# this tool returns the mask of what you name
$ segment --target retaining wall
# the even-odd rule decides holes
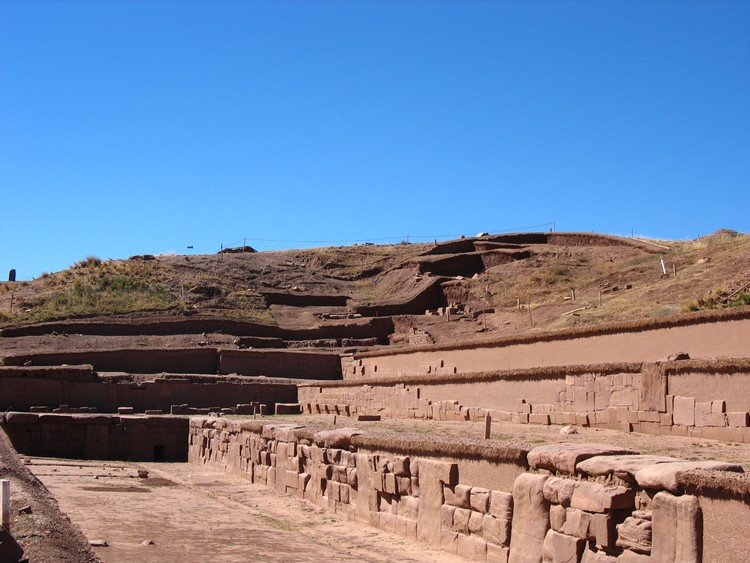
[[[318,379],[322,380],[341,379],[341,366],[339,354],[328,352],[314,352],[290,350],[265,350],[264,351],[220,349],[219,372],[223,374],[260,375],[271,377],[289,377],[299,379]]]
[[[218,353],[215,348],[131,348],[129,349],[91,350],[45,352],[7,355],[2,359],[2,365],[11,366],[52,366],[66,364],[73,365],[90,364],[98,371],[121,371],[133,373],[217,373]]]
[[[0,420],[14,447],[18,452],[26,455],[80,459],[127,460],[137,461],[185,461],[187,457],[187,440],[189,419],[185,417],[159,416],[69,415],[8,412]]]
[[[378,415],[386,417],[481,421],[488,416],[497,421],[544,424],[575,424],[657,434],[701,437],[738,442],[750,442],[750,398],[746,391],[750,385],[750,359],[716,361],[700,360],[675,361],[659,364],[641,363],[568,366],[470,374],[443,374],[410,376],[396,384],[388,377],[366,379],[360,383],[349,381],[300,384],[298,398],[305,413],[326,413]]]
[[[82,407],[94,407],[101,412],[117,412],[117,408],[123,406],[133,407],[138,413],[147,410],[160,410],[169,413],[170,406],[186,404],[196,408],[219,407],[232,407],[238,404],[258,402],[266,405],[271,413],[276,402],[286,403],[297,401],[296,381],[273,380],[251,378],[182,374],[178,377],[164,377],[97,374],[90,366],[48,367],[0,367],[0,410],[28,411],[32,406],[45,406],[55,408],[64,405],[75,408]]]
[[[686,352],[693,358],[733,358],[750,357],[750,308],[719,312],[698,313],[641,322],[624,323],[490,340],[426,346],[415,349],[385,350],[358,353],[341,360],[345,380],[376,376],[388,376],[398,379],[408,375],[433,373],[439,367],[460,373],[599,363],[658,361],[678,352]]]
[[[631,561],[744,561],[733,545],[710,538],[714,519],[732,517],[736,508],[747,511],[748,501],[735,501],[736,506],[722,505],[687,492],[677,478],[699,467],[725,477],[724,491],[744,479],[744,475],[732,476],[726,471],[742,472],[739,466],[714,462],[683,462],[595,444],[556,444],[534,448],[531,452],[493,442],[476,443],[368,434],[356,429],[318,430],[292,425],[276,425],[261,421],[233,421],[194,417],[190,423],[189,462],[216,467],[278,491],[308,500],[328,510],[415,541],[477,561],[526,562]],[[708,509],[708,525],[704,528],[703,503]],[[708,478],[695,476],[701,486]]]

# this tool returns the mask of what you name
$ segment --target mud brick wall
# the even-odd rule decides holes
[[[234,421],[212,418],[193,418],[190,422],[189,462],[221,469],[286,494],[305,499],[328,510],[397,535],[477,561],[543,562],[735,561],[746,560],[735,547],[712,536],[719,520],[750,513],[750,483],[740,466],[718,462],[688,462],[593,444],[563,443],[537,447],[528,452],[490,442],[483,445],[434,441],[427,444],[415,438],[364,434],[354,428],[317,431],[298,425],[279,425],[264,421]],[[741,534],[742,522],[729,523],[730,533]]]
[[[479,421],[490,415],[493,420],[520,423],[592,426],[656,434],[703,437],[729,441],[750,443],[750,397],[745,391],[750,383],[750,360],[693,360],[652,364],[607,364],[596,366],[573,366],[474,374],[436,374],[432,376],[405,376],[406,383],[391,383],[389,377],[368,380],[358,385],[349,381],[299,385],[299,401],[305,414],[333,413],[349,415],[379,415],[384,417]],[[678,395],[689,391],[693,396]]]
[[[358,379],[374,377],[391,377],[398,380],[406,375],[418,373],[427,374],[430,366],[443,365],[456,368],[456,373],[472,373],[486,371],[523,369],[541,367],[619,362],[652,362],[664,360],[670,355],[685,351],[692,358],[750,358],[750,312],[742,310],[724,312],[699,313],[649,321],[625,323],[482,341],[405,348],[358,353],[353,356],[358,369],[354,371],[344,370],[344,379]]]
[[[14,447],[18,452],[26,455],[80,459],[126,460],[139,461],[186,461],[187,455],[188,417],[180,417],[44,414],[8,412],[0,420]]]
[[[299,379],[317,379],[324,380],[341,379],[341,367],[340,358],[337,353],[323,352],[312,352],[289,350],[265,350],[261,351],[249,350],[236,350],[220,349],[219,373],[225,374],[256,375],[263,375],[269,377],[287,377]]]
[[[0,410],[28,411],[32,406],[46,406],[52,409],[64,404],[73,407],[94,407],[100,412],[116,412],[119,406],[133,407],[138,413],[147,410],[160,410],[168,413],[171,406],[185,404],[196,408],[219,407],[231,407],[241,403],[259,402],[272,409],[276,402],[297,402],[297,388],[295,382],[289,381],[204,375],[158,376],[101,375],[94,372],[91,366],[52,367],[0,367]]]
[[[2,359],[2,364],[8,366],[46,366],[91,364],[96,371],[115,371],[135,373],[200,373],[211,374],[217,372],[218,362],[217,350],[212,348],[152,349],[136,348],[134,349],[99,350],[88,350],[61,352],[49,352],[26,354],[18,354],[6,356]]]

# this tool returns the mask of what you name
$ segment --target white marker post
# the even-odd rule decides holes
[[[4,531],[9,532],[10,530],[10,480],[4,479],[0,481],[0,503],[1,509],[0,522],[0,526]]]

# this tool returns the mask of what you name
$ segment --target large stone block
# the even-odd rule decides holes
[[[489,513],[494,517],[506,519],[510,521],[512,517],[513,505],[513,498],[512,494],[502,491],[493,490],[490,494],[490,504]]]
[[[549,505],[543,494],[544,484],[550,476],[539,474],[525,473],[520,475],[515,479],[513,491],[513,512],[509,563],[539,563],[542,558],[542,546],[549,527]]]
[[[680,492],[676,479],[676,474],[683,471],[688,471],[696,469],[723,471],[744,472],[743,468],[737,464],[714,461],[678,461],[674,462],[662,463],[647,466],[639,470],[635,474],[635,479],[639,486],[646,489],[659,490],[664,490],[675,493]]]
[[[582,474],[596,477],[603,476],[614,475],[628,482],[635,482],[635,473],[639,470],[650,465],[661,463],[679,461],[678,459],[666,456],[646,455],[613,455],[611,456],[595,456],[579,463],[577,466],[577,471]]]
[[[490,542],[501,545],[508,546],[510,543],[511,521],[493,517],[487,513],[483,518],[482,532],[484,539]]]
[[[421,459],[419,464],[420,502],[420,508],[417,520],[417,538],[422,543],[436,545],[441,542],[441,525],[442,519],[441,508],[444,503],[443,486],[447,480],[449,485],[453,478],[457,480],[458,472],[456,464],[431,460]]]
[[[673,420],[675,425],[688,426],[695,426],[695,404],[696,402],[694,397],[688,397],[674,396],[673,403]]]
[[[655,495],[652,502],[652,548],[651,555],[653,560],[666,563],[689,562],[700,562],[702,558],[702,537],[703,533],[701,509],[697,498],[691,495],[675,496],[665,492],[660,492]]]
[[[599,483],[554,477],[550,477],[544,484],[543,494],[548,502],[580,509],[585,511],[601,513],[606,511],[634,507],[635,490],[621,486],[604,485]]]
[[[605,455],[631,454],[636,452],[623,448],[600,444],[570,443],[560,443],[539,446],[534,448],[528,453],[527,458],[530,467],[534,469],[546,469],[550,471],[571,475],[575,475],[577,464],[591,457]]]
[[[487,489],[479,487],[472,487],[470,493],[470,506],[472,510],[484,513],[488,513],[490,491]]]
[[[550,529],[547,533],[543,543],[542,561],[545,563],[579,563],[585,545],[585,540],[562,534]]]
[[[651,554],[652,536],[652,523],[645,519],[633,517],[629,517],[621,524],[617,525],[617,529],[618,537],[616,543],[618,547],[629,549],[637,553],[647,554]]]

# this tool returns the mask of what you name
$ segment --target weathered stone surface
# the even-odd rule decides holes
[[[443,491],[443,478],[451,473],[452,469],[445,466],[456,466],[453,464],[431,460],[421,459],[420,464],[420,508],[417,520],[417,537],[420,542],[435,545],[441,543],[441,527],[442,517],[441,508],[444,502]]]
[[[687,397],[675,396],[673,400],[673,419],[675,425],[692,426],[695,424],[695,397]]]
[[[599,483],[554,477],[550,477],[544,484],[543,493],[545,498],[549,503],[562,505],[566,507],[571,506],[585,511],[598,513],[617,509],[634,507],[635,491],[626,487],[605,485]]]
[[[565,522],[560,532],[570,536],[576,537],[582,539],[588,539],[593,536],[590,532],[592,521],[592,514],[575,508],[567,508],[566,513]]]
[[[509,551],[509,547],[503,547],[493,543],[489,542],[487,544],[487,552],[486,556],[488,562],[497,563],[508,563]]]
[[[445,504],[441,507],[442,528],[443,530],[447,529],[450,530],[453,528],[454,516],[455,510],[456,512],[456,507]]]
[[[584,540],[562,534],[553,530],[549,530],[546,535],[543,545],[543,554],[542,561],[545,563],[578,563],[582,554],[585,544]]]
[[[655,495],[652,502],[652,530],[653,534],[651,555],[653,560],[667,563],[689,561],[701,562],[703,548],[702,543],[702,512],[697,498],[691,495],[675,496],[665,492],[660,492]]]
[[[651,557],[647,555],[637,553],[629,550],[626,550],[615,560],[619,563],[654,563],[655,560]]]
[[[650,554],[652,541],[652,522],[639,518],[629,517],[622,523],[617,526],[618,537],[616,543],[617,546],[637,552],[637,553]]]
[[[550,527],[555,531],[561,531],[565,523],[566,515],[566,509],[564,506],[557,504],[550,506]]]
[[[579,463],[577,466],[577,472],[591,476],[603,476],[613,474],[626,481],[635,482],[635,472],[643,468],[653,464],[679,461],[678,459],[666,456],[646,455],[613,455],[611,456],[595,456]]]
[[[545,499],[543,492],[544,485],[549,476],[540,474],[525,473],[518,476],[514,482],[513,495],[513,513],[511,537],[510,563],[539,563],[542,558],[542,547],[549,525],[549,505]]]
[[[481,534],[482,532],[483,520],[484,514],[476,511],[471,511],[469,521],[469,531],[473,534]]]
[[[457,485],[454,489],[455,501],[455,505],[459,507],[468,509],[471,508],[470,498],[471,494],[471,487],[466,485]]]
[[[483,516],[482,533],[485,540],[501,545],[508,546],[510,542],[511,521],[499,518],[496,518],[488,514]]]
[[[477,487],[472,487],[470,493],[470,505],[472,510],[484,513],[488,513],[490,491],[488,489]]]
[[[581,559],[581,563],[614,563],[618,559],[614,556],[608,555],[604,552],[599,550],[595,551],[589,548],[585,548]]]
[[[316,432],[314,436],[314,440],[315,444],[321,447],[334,448],[347,448],[350,446],[352,437],[362,434],[362,430],[354,428],[338,428],[334,430],[327,430]]]
[[[667,379],[659,365],[655,364],[644,364],[641,373],[643,410],[665,412],[666,406]]]
[[[594,456],[626,454],[636,453],[630,450],[601,444],[559,443],[535,447],[528,453],[527,458],[530,467],[536,469],[546,469],[553,472],[558,472],[570,475],[575,475],[577,463]]]
[[[465,534],[469,532],[469,520],[472,512],[468,509],[462,508],[456,508],[453,519],[453,530]]]
[[[712,461],[676,461],[678,462],[661,463],[645,467],[639,470],[635,474],[635,479],[639,486],[643,488],[657,490],[664,490],[675,493],[679,493],[679,487],[676,480],[676,474],[679,472],[697,469],[717,471],[722,471],[743,472],[743,468],[739,465],[731,463]]]
[[[473,561],[483,561],[486,559],[487,547],[487,542],[479,537],[459,534],[457,541],[457,551],[460,555]]]
[[[509,521],[512,519],[513,503],[513,498],[512,494],[502,491],[491,490],[490,495],[490,504],[489,513],[494,517],[506,519]]]

